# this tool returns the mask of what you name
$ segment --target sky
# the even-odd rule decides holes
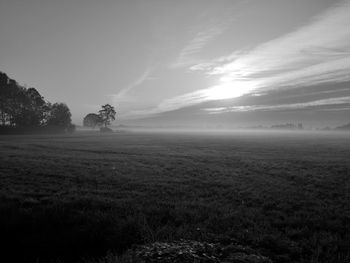
[[[117,124],[186,125],[238,127],[292,122],[315,126],[339,125],[350,122],[350,0],[342,0],[158,0],[60,0],[0,0],[0,70],[23,85],[36,88],[50,102],[64,102],[71,108],[73,123],[81,124],[84,116],[91,112],[97,112],[103,104],[109,103],[117,109]]]

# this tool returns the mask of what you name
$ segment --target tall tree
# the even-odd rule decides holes
[[[68,107],[65,104],[59,103],[52,104],[46,101],[35,88],[27,88],[20,85],[14,80],[9,78],[5,73],[0,72],[0,126],[6,130],[8,128],[20,131],[31,131],[38,130],[42,128],[55,131],[73,131],[74,127],[71,123],[71,114]]]
[[[49,112],[47,118],[46,124],[49,126],[55,127],[59,130],[63,130],[63,131],[69,128],[71,124],[71,114],[69,109],[66,104],[62,103],[55,103],[53,104],[48,106],[49,108]]]
[[[9,80],[8,76],[4,73],[0,72],[0,117],[1,125],[4,126],[10,123],[10,111],[9,106],[10,102],[11,92],[10,88],[8,84]]]
[[[19,90],[17,98],[17,105],[13,115],[14,121],[16,124],[16,126],[23,127],[36,127],[41,126],[44,122],[44,111],[43,113],[45,102],[43,98],[35,88],[31,88],[27,89],[23,88]]]
[[[114,120],[115,120],[116,111],[115,111],[114,107],[109,104],[104,104],[106,105],[102,105],[102,109],[99,111],[99,115],[105,127],[108,127],[106,126],[111,124],[109,123]]]
[[[0,72],[0,122],[3,126],[7,125],[19,127],[29,127],[40,126],[44,119],[42,106],[44,106],[45,102],[43,98],[38,91],[34,88],[30,88],[28,89],[19,85],[15,80],[8,78],[6,74]]]

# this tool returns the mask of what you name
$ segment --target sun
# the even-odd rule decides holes
[[[255,83],[252,81],[224,81],[218,85],[209,88],[203,91],[203,97],[208,100],[221,100],[240,97],[247,94],[252,92],[256,87]]]

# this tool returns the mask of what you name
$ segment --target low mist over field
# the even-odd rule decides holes
[[[0,0],[0,262],[71,263],[350,263],[350,0],[190,0],[182,1],[160,0],[75,0],[51,1]]]

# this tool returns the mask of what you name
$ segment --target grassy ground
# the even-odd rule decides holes
[[[22,259],[44,262],[57,257],[66,262],[103,256],[109,251],[121,253],[133,245],[159,241],[169,241],[181,239],[212,240],[234,239],[245,245],[249,245],[277,262],[350,262],[350,136],[312,133],[304,134],[232,133],[213,134],[197,133],[133,133],[99,134],[87,133],[67,136],[0,136],[0,237],[4,253],[0,257],[10,256],[13,260]]]

